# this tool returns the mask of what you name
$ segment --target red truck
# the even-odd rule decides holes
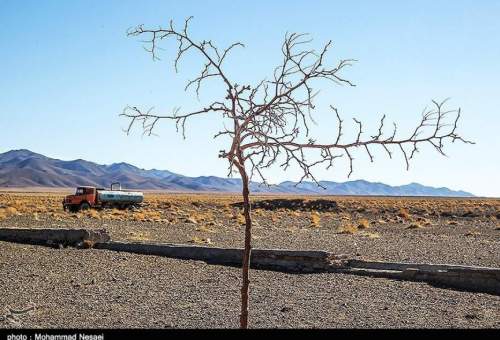
[[[110,190],[88,186],[81,186],[76,189],[76,193],[73,195],[69,195],[64,198],[62,204],[65,211],[77,212],[81,210],[87,210],[91,208],[95,208],[99,209],[104,208],[115,208],[124,209],[139,205],[144,200],[144,196],[142,192],[126,191],[121,189],[120,183],[112,183]],[[114,188],[118,185],[118,189]]]

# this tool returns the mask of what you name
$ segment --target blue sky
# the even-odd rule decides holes
[[[378,153],[373,164],[361,153],[356,156],[354,172],[350,179],[363,179],[397,185],[413,182],[466,190],[478,195],[500,196],[500,132],[500,109],[498,104],[500,71],[500,1],[273,1],[64,1],[34,1],[0,0],[0,153],[22,147],[60,159],[81,158],[105,164],[123,161],[145,168],[166,169],[187,175],[226,175],[226,162],[217,158],[218,151],[226,146],[227,141],[211,139],[221,126],[220,121],[207,118],[190,121],[186,140],[167,122],[158,129],[158,137],[142,137],[138,130],[129,137],[122,132],[127,122],[118,116],[126,105],[155,106],[158,112],[170,112],[173,107],[195,108],[211,98],[221,98],[217,86],[209,86],[198,102],[193,92],[183,92],[185,82],[201,67],[199,59],[187,58],[176,75],[172,67],[172,45],[166,45],[161,61],[153,62],[137,38],[126,37],[126,29],[137,24],[166,25],[171,18],[179,22],[192,15],[192,33],[198,40],[211,39],[221,47],[239,39],[247,47],[234,53],[226,71],[235,81],[252,83],[269,76],[280,57],[280,45],[286,32],[309,32],[315,40],[316,48],[331,38],[334,45],[328,60],[333,64],[341,58],[353,58],[360,61],[344,75],[358,85],[354,88],[323,86],[314,115],[319,124],[314,130],[319,139],[331,136],[335,122],[326,108],[330,103],[339,108],[347,122],[353,115],[364,121],[367,128],[375,129],[381,114],[385,113],[388,120],[398,122],[401,132],[410,130],[418,121],[421,111],[433,99],[451,98],[450,106],[462,108],[463,116],[459,129],[460,133],[476,142],[474,146],[458,144],[447,146],[448,158],[442,157],[432,150],[424,147],[407,172],[401,157],[390,160]],[[317,170],[317,177],[326,180],[347,181],[347,164],[340,161],[334,170]],[[300,173],[297,168],[285,172],[276,167],[267,174],[271,182],[299,179]]]

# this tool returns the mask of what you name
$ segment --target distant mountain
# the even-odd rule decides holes
[[[0,155],[0,187],[75,187],[85,185],[101,187],[108,187],[113,182],[120,182],[124,188],[146,190],[236,192],[241,191],[241,180],[211,176],[188,177],[165,170],[147,170],[125,163],[116,163],[109,165],[102,165],[80,159],[69,161],[54,159],[26,150],[13,150]],[[262,193],[277,193],[323,195],[374,195],[397,196],[444,196],[467,197],[474,195],[463,191],[454,191],[447,188],[433,188],[416,183],[400,186],[392,186],[381,183],[374,183],[362,180],[357,180],[340,183],[327,181],[320,182],[324,189],[311,182],[299,183],[288,181],[268,187],[255,183],[251,183],[251,191]]]

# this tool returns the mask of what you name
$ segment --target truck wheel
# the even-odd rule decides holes
[[[84,203],[81,203],[80,208],[80,210],[88,210],[90,209],[90,205],[86,202],[82,202]]]

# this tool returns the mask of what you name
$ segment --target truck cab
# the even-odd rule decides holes
[[[66,196],[63,201],[63,206],[64,210],[68,210],[72,212],[76,212],[80,210],[87,210],[94,206],[96,202],[96,197],[97,189],[94,187],[84,186],[80,186],[82,187],[77,187],[75,194]]]

